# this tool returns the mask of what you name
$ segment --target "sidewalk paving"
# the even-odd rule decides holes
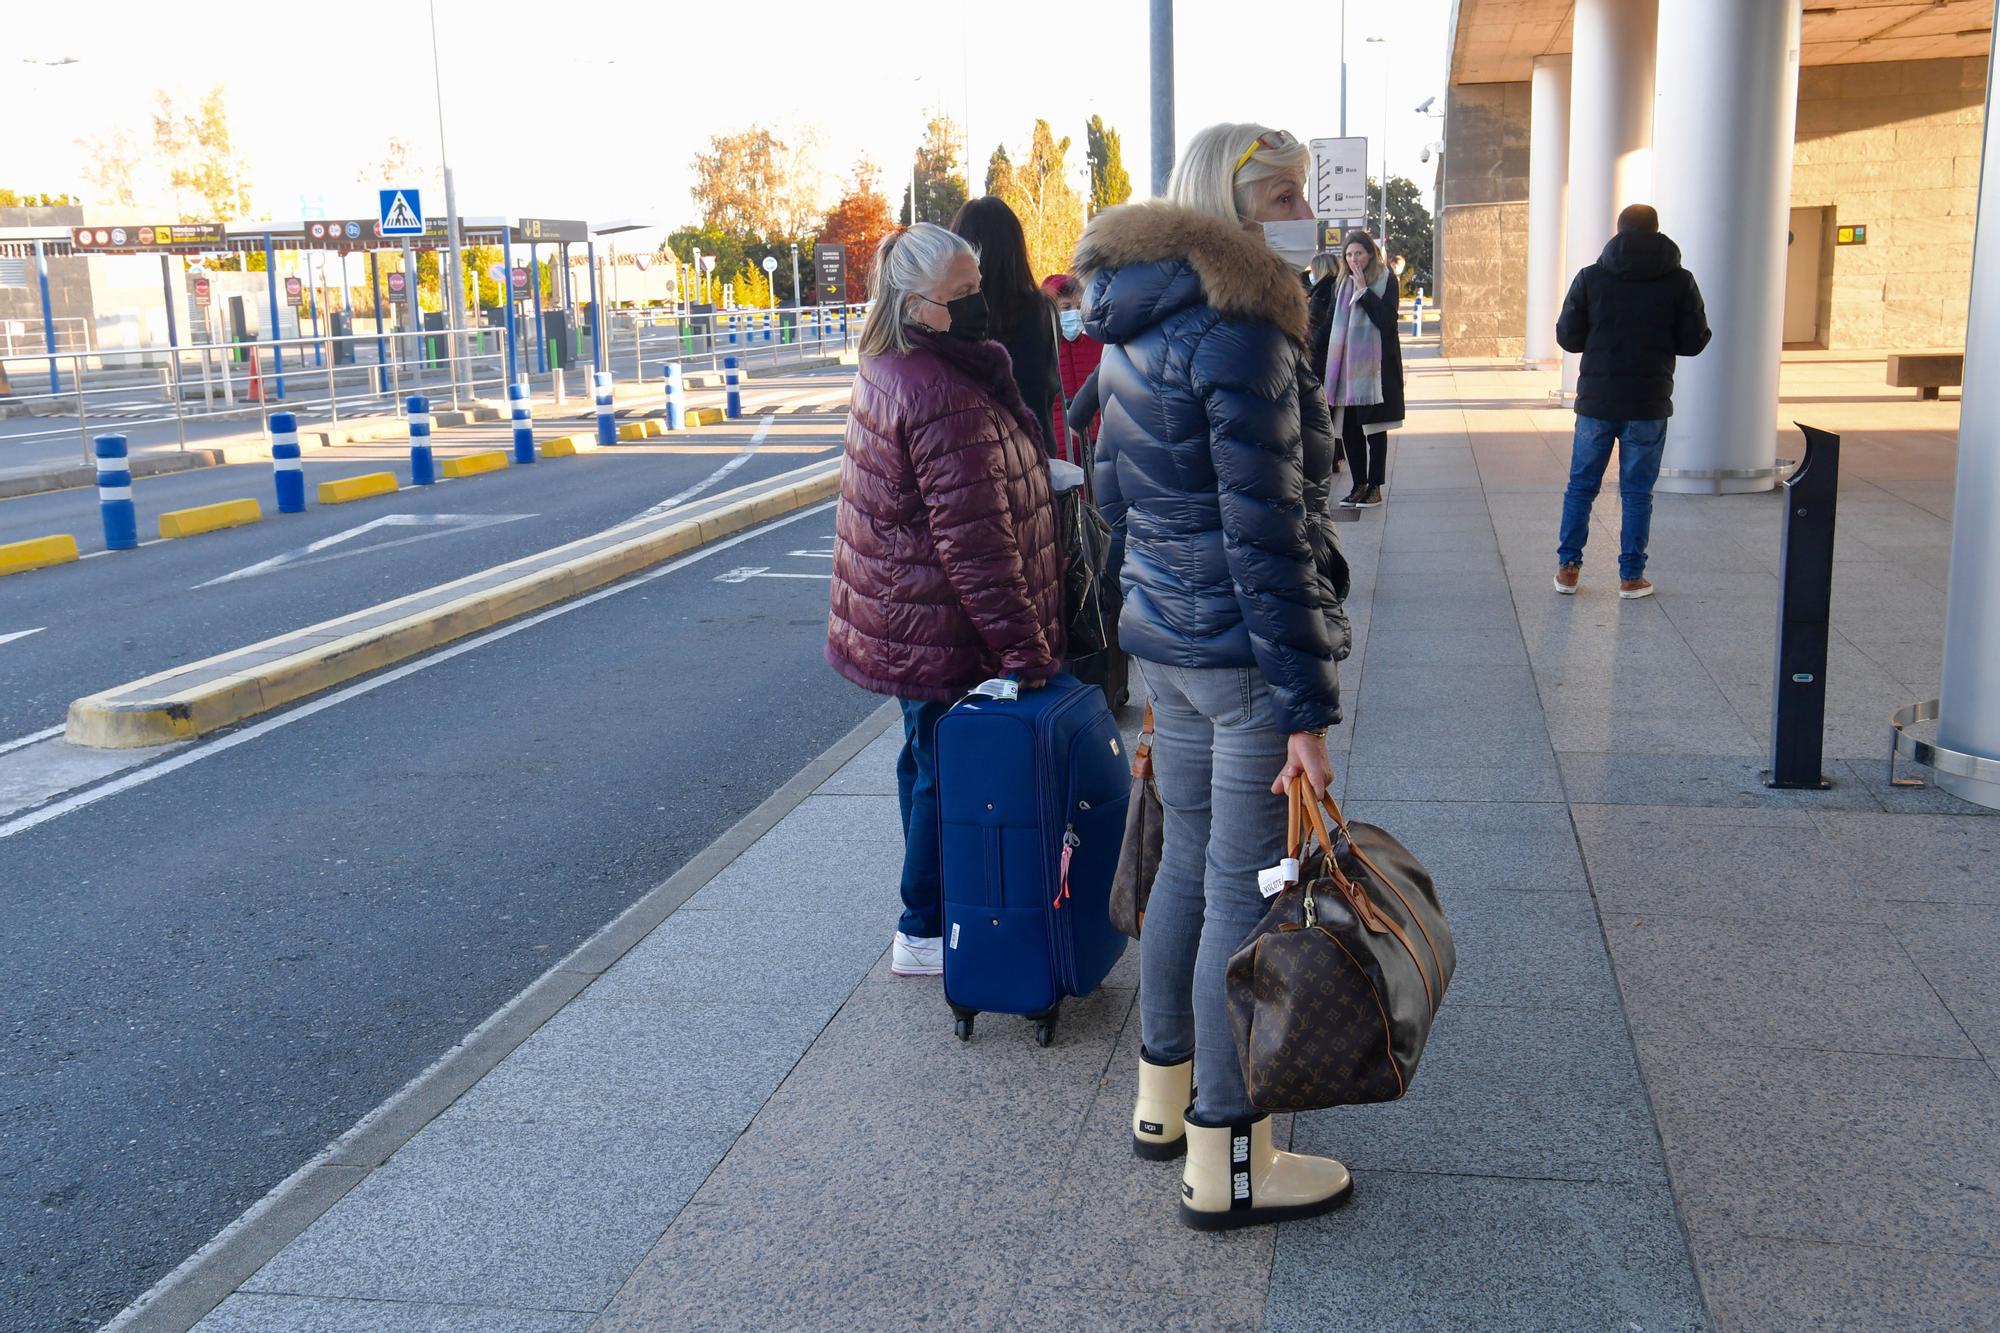
[[[992,1015],[961,1045],[936,983],[889,976],[899,854],[892,728],[846,763],[216,1309],[202,1330],[509,1330],[702,1328],[1729,1329],[2000,1327],[2000,821],[1939,793],[1885,785],[1886,716],[1936,689],[1956,405],[1874,402],[1860,370],[1788,361],[1784,410],[1846,434],[1828,726],[1829,793],[1769,792],[1760,784],[1776,611],[1778,496],[1658,499],[1649,602],[1615,598],[1616,488],[1600,505],[1582,594],[1558,599],[1549,586],[1570,416],[1544,403],[1550,377],[1500,366],[1444,363],[1426,348],[1410,358],[1410,427],[1395,444],[1388,506],[1340,530],[1356,577],[1336,772],[1351,813],[1396,831],[1434,870],[1459,946],[1460,968],[1412,1094],[1400,1104],[1299,1116],[1279,1133],[1355,1167],[1356,1205],[1313,1222],[1216,1237],[1177,1225],[1175,1166],[1136,1161],[1126,1145],[1137,1041],[1135,948],[1094,997],[1067,1005],[1053,1048],[1034,1047],[1026,1024]]]

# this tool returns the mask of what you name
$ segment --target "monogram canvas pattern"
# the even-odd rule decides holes
[[[1429,873],[1408,849],[1379,827],[1354,823],[1334,865],[1321,853],[1304,858],[1301,881],[1277,895],[1265,917],[1230,960],[1227,975],[1230,1014],[1252,1104],[1262,1111],[1287,1112],[1393,1100],[1403,1096],[1414,1074],[1435,1014],[1455,967],[1455,950]],[[1306,896],[1311,894],[1312,924],[1308,925]]]

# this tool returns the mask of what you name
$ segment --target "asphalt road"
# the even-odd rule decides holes
[[[831,550],[832,509],[825,506],[677,569],[509,634],[207,756],[134,788],[18,833],[0,825],[0,1015],[0,1328],[45,1330],[90,1328],[116,1312],[645,891],[664,879],[881,703],[838,680],[822,661],[829,562],[804,552]]]
[[[702,485],[705,496],[828,458],[840,443],[838,418],[779,416],[756,452],[744,457],[761,421],[616,447],[344,505],[311,504],[316,481],[335,475],[392,469],[407,483],[407,450],[355,446],[315,453],[308,463],[308,510],[302,515],[275,514],[269,465],[231,466],[138,481],[142,538],[156,531],[158,512],[248,494],[267,511],[263,522],[6,577],[0,594],[0,743],[59,724],[71,699],[440,583],[601,530]],[[0,541],[68,530],[93,550],[102,548],[94,491],[70,491],[0,502]],[[844,398],[846,376],[825,373],[759,385],[747,403]],[[504,430],[493,426],[449,433],[460,444],[506,447]]]

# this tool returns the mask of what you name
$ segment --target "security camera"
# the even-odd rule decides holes
[[[1425,147],[1421,152],[1420,157],[1420,163],[1427,164],[1430,160],[1432,155],[1432,151],[1429,147]]]
[[[1427,98],[1414,109],[1418,113],[1428,113],[1430,109],[1434,104],[1436,100],[1435,96]]]

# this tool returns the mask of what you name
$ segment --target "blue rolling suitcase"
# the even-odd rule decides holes
[[[1122,740],[1102,690],[1063,673],[1038,690],[1020,690],[1018,699],[995,698],[986,685],[951,709],[937,724],[938,796],[941,823],[945,990],[961,1040],[970,1040],[976,1014],[989,1011],[1024,1015],[1036,1020],[1035,1040],[1048,1046],[1063,997],[1088,995],[1120,958],[1127,938],[1112,926],[1107,906],[1124,830],[1131,778]]]

